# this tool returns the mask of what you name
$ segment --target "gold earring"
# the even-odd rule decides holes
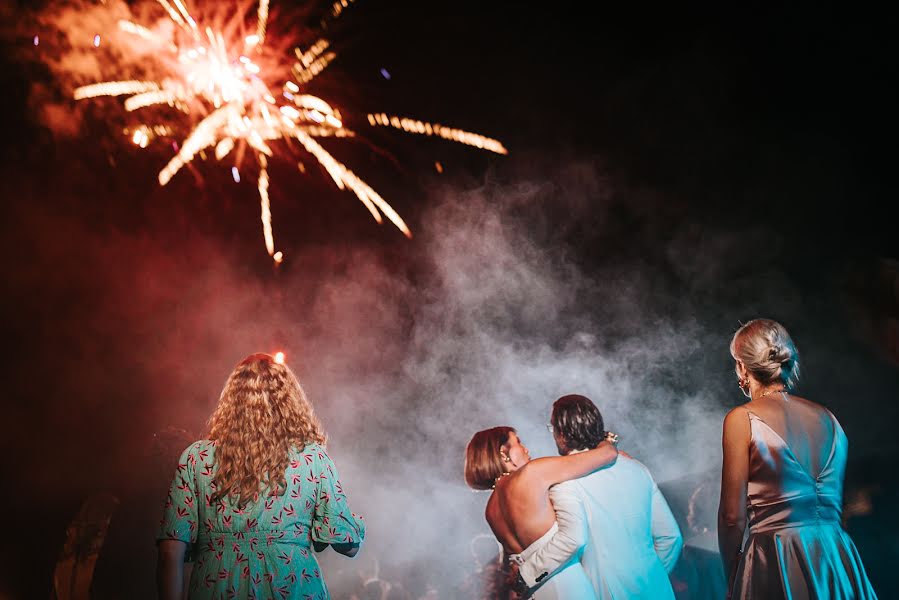
[[[511,461],[510,457],[506,454],[502,452],[499,454],[501,455],[501,459],[505,462],[509,462]]]
[[[742,377],[738,379],[738,384],[741,389],[745,391],[749,388],[749,383],[748,378],[742,378]]]

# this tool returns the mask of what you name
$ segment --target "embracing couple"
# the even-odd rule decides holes
[[[550,425],[560,456],[532,459],[513,427],[497,427],[475,433],[466,449],[465,480],[474,489],[493,490],[486,507],[486,520],[518,570],[516,592],[540,600],[586,600],[619,598],[674,599],[668,575],[680,555],[683,543],[675,518],[647,468],[615,447],[607,438],[601,413],[591,400],[581,395],[567,395],[554,402]]]

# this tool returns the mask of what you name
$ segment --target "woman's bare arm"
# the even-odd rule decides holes
[[[160,540],[158,544],[157,581],[158,592],[160,600],[181,600],[184,592],[184,560],[187,549],[187,543],[177,540]]]
[[[595,449],[563,456],[538,458],[529,462],[524,469],[529,480],[542,482],[546,489],[555,484],[584,476],[604,467],[611,465],[617,460],[618,454],[617,447],[606,441],[602,441]]]
[[[718,516],[718,534],[719,548],[728,582],[732,581],[739,560],[746,523],[746,505],[749,463],[750,426],[748,413],[741,406],[731,411],[725,418],[723,428],[723,457],[721,491]]]

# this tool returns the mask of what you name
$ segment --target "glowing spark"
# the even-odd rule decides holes
[[[172,20],[182,28],[186,29],[186,24],[180,14],[165,0],[158,0],[159,4],[163,6],[166,10]]]
[[[107,82],[88,85],[77,88],[74,92],[74,97],[76,100],[96,97],[101,96],[116,96],[130,94],[139,94],[151,91],[155,91],[159,90],[159,85],[154,82],[136,81],[121,81],[117,82]]]
[[[385,68],[380,68],[380,73],[384,79],[390,80],[391,79],[391,75],[390,74]]]
[[[216,146],[215,153],[217,160],[221,160],[227,156],[234,147],[234,142],[232,138],[225,138],[219,142]],[[237,167],[236,166],[232,167],[232,172],[236,172]]]
[[[178,49],[176,45],[162,39],[148,29],[130,21],[120,20],[117,25],[121,30],[139,37],[156,45],[162,46],[173,53],[177,53]]]
[[[274,358],[275,362],[279,364],[284,364],[285,358],[285,357],[284,353],[279,351],[275,353]]]
[[[262,46],[282,43],[267,34],[270,0],[260,0],[256,10],[256,33],[235,39],[225,37],[225,33],[244,29],[242,11],[220,28],[198,25],[183,0],[156,0],[165,10],[174,27],[147,27],[124,19],[117,22],[118,29],[149,45],[138,56],[151,55],[157,60],[165,75],[154,81],[132,80],[98,82],[75,89],[75,100],[107,96],[127,96],[123,106],[130,112],[153,106],[168,106],[190,116],[192,128],[181,143],[170,141],[175,154],[158,174],[159,184],[164,186],[188,163],[212,148],[218,161],[234,152],[239,162],[246,149],[252,149],[260,165],[257,186],[266,249],[276,263],[283,261],[283,253],[275,251],[269,192],[268,157],[274,156],[272,141],[294,139],[319,162],[340,189],[351,190],[379,224],[385,217],[409,238],[412,232],[392,207],[372,188],[324,149],[314,138],[353,136],[340,113],[322,98],[306,93],[304,86],[325,70],[336,57],[327,39],[319,39],[305,51],[295,47],[293,65],[274,62]],[[507,151],[497,140],[461,130],[378,113],[367,115],[370,126],[387,126],[418,134],[433,135],[506,155]],[[145,148],[156,136],[172,136],[172,128],[165,125],[143,126],[125,132],[135,145]],[[354,0],[340,0],[332,5],[332,14],[337,17]],[[231,169],[233,180],[240,183],[240,174],[236,164]],[[94,47],[100,45],[100,33],[94,36]],[[382,75],[389,80],[390,73],[381,68]],[[298,162],[298,169],[305,173],[304,163]]]
[[[442,174],[443,172],[443,167],[441,163],[439,161],[435,161],[435,169],[437,172]]]
[[[146,148],[149,142],[149,137],[145,131],[141,129],[137,129],[132,136],[132,140],[134,144],[139,146],[142,148]]]
[[[38,46],[39,44],[39,36],[37,35],[35,35],[33,39],[33,44],[34,46]]]
[[[473,146],[503,155],[508,154],[508,150],[497,140],[473,133],[454,128],[450,128],[439,124],[432,124],[414,119],[391,116],[381,113],[381,114],[368,114],[368,121],[373,126],[389,126],[410,133],[429,135],[434,135],[460,143]]]
[[[408,237],[412,237],[411,232],[403,220],[381,196],[334,158],[309,136],[301,131],[297,131],[295,135],[302,145],[323,165],[340,189],[348,188],[353,191],[368,209],[378,223],[383,222],[379,210],[399,229]]]
[[[257,13],[257,31],[258,43],[261,43],[265,41],[266,27],[269,11],[269,0],[260,0]]]
[[[269,178],[268,180],[267,165],[263,156],[261,170],[258,182],[258,189],[261,200],[261,218],[263,226],[265,244],[270,257],[275,254],[271,220],[270,203],[268,192]]]
[[[308,51],[302,52],[299,47],[295,49],[295,53],[300,62],[294,63],[293,72],[294,76],[303,84],[307,83],[324,70],[337,55],[332,52],[322,54],[330,45],[327,40],[321,39],[314,44]]]
[[[304,53],[298,48],[295,49],[295,53],[297,57],[301,62],[303,67],[305,68],[309,67],[316,58],[329,47],[330,43],[324,39],[320,39]]]
[[[125,109],[130,112],[143,107],[158,104],[166,104],[170,106],[175,106],[177,99],[177,95],[170,91],[155,90],[138,94],[131,97],[125,101]]]
[[[354,0],[337,0],[332,4],[331,11],[332,16],[336,18],[340,16],[344,9],[348,7]]]
[[[185,140],[178,153],[160,172],[158,178],[161,185],[166,185],[182,166],[191,160],[197,154],[214,143],[217,130],[225,126],[233,115],[231,114],[235,109],[229,105],[215,111],[198,124],[189,137]]]
[[[190,15],[181,0],[173,0],[179,12],[184,19],[190,26],[194,30],[198,29],[196,23]]]

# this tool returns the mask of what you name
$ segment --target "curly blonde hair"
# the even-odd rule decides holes
[[[310,443],[326,444],[326,436],[297,378],[287,366],[279,363],[269,354],[256,353],[242,360],[231,373],[225,385],[216,408],[209,420],[209,439],[216,443],[215,498],[220,499],[229,498],[241,506],[258,499],[260,494],[282,495],[287,489],[286,474],[291,447],[301,449]]]

